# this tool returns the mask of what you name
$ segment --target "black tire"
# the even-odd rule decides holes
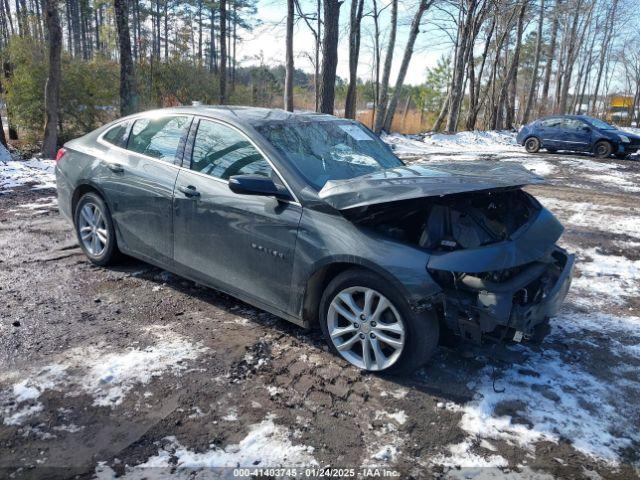
[[[617,159],[625,160],[623,159],[629,159],[630,155],[626,153],[619,153],[615,154],[615,156]]]
[[[541,144],[540,146],[540,141],[535,137],[530,137],[525,140],[524,147],[525,145],[525,150],[529,153],[536,153],[540,150]]]
[[[344,272],[335,277],[326,288],[322,296],[319,306],[319,316],[321,329],[329,346],[333,353],[351,363],[358,368],[368,370],[352,362],[346,358],[339,352],[329,334],[328,315],[331,303],[338,294],[351,287],[360,287],[374,290],[386,298],[393,306],[399,315],[404,328],[404,345],[393,363],[382,369],[368,369],[377,373],[401,375],[410,374],[423,365],[432,357],[437,348],[439,337],[439,324],[435,314],[431,311],[418,314],[412,311],[403,295],[376,274],[367,270],[357,269],[352,269]]]
[[[106,266],[115,263],[120,256],[117,243],[113,221],[108,207],[104,201],[97,193],[90,192],[83,195],[77,203],[74,214],[74,224],[78,242],[82,250],[92,263],[101,266]],[[83,210],[85,207],[89,209],[93,208],[100,212],[100,214],[104,220],[104,228],[99,230],[106,231],[106,242],[102,245],[100,250],[95,253],[91,251],[91,243],[83,239],[83,231],[81,234],[81,229],[86,228],[90,228],[86,219],[83,215]],[[96,234],[95,230],[90,235]]]
[[[557,149],[551,148],[546,148],[547,152],[550,153],[557,153]]]
[[[608,158],[612,155],[613,149],[612,144],[607,141],[598,141],[594,146],[594,154],[599,158]]]

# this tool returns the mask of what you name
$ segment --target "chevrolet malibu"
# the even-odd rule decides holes
[[[504,340],[517,341],[543,335],[569,289],[574,258],[555,244],[564,229],[553,215],[521,187],[543,181],[518,165],[481,163],[405,165],[386,144],[359,123],[326,115],[244,107],[196,107],[162,109],[122,118],[68,143],[58,152],[56,171],[60,211],[73,223],[80,246],[91,262],[105,267],[124,253],[227,293],[306,328],[319,325],[334,353],[363,370],[403,373],[416,369],[432,356],[442,335],[476,342]]]

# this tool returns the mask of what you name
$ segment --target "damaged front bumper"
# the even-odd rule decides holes
[[[556,314],[565,298],[570,287],[575,257],[559,247],[554,247],[552,251],[536,261],[517,267],[498,272],[476,273],[472,274],[429,269],[431,273],[438,281],[443,288],[442,307],[446,326],[463,337],[476,343],[481,343],[485,339],[501,340],[510,339],[517,341],[530,338],[541,339],[548,331],[548,319]]]

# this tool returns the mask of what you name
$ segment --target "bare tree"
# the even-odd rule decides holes
[[[357,70],[360,50],[361,34],[361,23],[363,15],[364,0],[352,0],[351,4],[349,38],[349,81],[345,104],[345,118],[355,118],[356,114]]]
[[[226,104],[227,100],[226,96],[227,76],[227,21],[226,0],[220,0],[219,8],[220,16],[220,57],[219,80],[219,100],[220,104]]]
[[[129,17],[127,0],[114,0],[114,5],[119,46],[120,60],[120,107],[121,115],[127,115],[137,111],[137,99],[135,83],[135,74],[131,51],[129,28],[128,21]]]
[[[284,107],[286,111],[294,111],[293,89],[294,69],[293,37],[294,19],[294,0],[287,0],[286,40],[286,57],[285,74],[284,97]]]
[[[383,129],[386,131],[390,131],[393,119],[402,89],[410,61],[412,56],[415,43],[419,30],[422,17],[425,12],[432,5],[433,0],[421,0],[412,21],[406,46],[398,75],[392,96],[385,114]]]
[[[543,113],[547,109],[547,105],[550,86],[550,82],[557,44],[557,37],[559,26],[559,17],[562,6],[561,0],[556,0],[553,16],[550,41],[546,55],[546,63],[541,98],[539,105],[539,113]]]
[[[337,65],[339,30],[339,14],[342,1],[338,0],[324,0],[324,33],[322,43],[322,49],[323,53],[322,60],[320,90],[320,112],[324,113],[333,114],[334,110],[336,73]]]
[[[543,31],[545,7],[545,0],[540,0],[538,25],[536,35],[536,44],[534,56],[534,61],[530,83],[528,91],[526,105],[522,117],[522,123],[524,124],[528,123],[531,112],[533,106],[534,98],[538,83],[538,73],[541,57],[542,47],[543,41],[542,37]]]
[[[469,49],[473,49],[474,18],[478,7],[480,3],[478,0],[466,0],[460,4],[460,18],[458,22],[458,28],[455,53],[454,58],[454,67],[449,98],[448,114],[446,128],[446,132],[455,132],[457,128],[459,114],[464,94],[465,68],[469,53]]]
[[[45,116],[44,137],[42,147],[42,153],[45,158],[55,158],[58,139],[59,107],[60,84],[61,78],[61,66],[62,32],[55,0],[45,0],[44,5],[45,21],[48,40],[48,56],[49,62],[47,79],[45,89]]]
[[[375,113],[374,131],[379,134],[382,130],[384,123],[388,101],[388,91],[390,74],[395,46],[397,24],[398,0],[392,0],[391,5],[390,32],[386,51],[385,55],[385,59],[380,87],[380,94],[377,103],[377,109]]]

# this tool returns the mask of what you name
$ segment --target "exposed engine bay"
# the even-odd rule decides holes
[[[432,260],[425,268],[442,290],[441,298],[433,302],[447,328],[469,340],[479,343],[484,339],[505,339],[542,338],[548,330],[548,318],[556,313],[569,288],[574,258],[554,244],[562,230],[555,218],[540,205],[531,195],[516,187],[496,190],[471,192],[360,207],[345,212],[355,223],[374,229],[385,236],[420,247],[430,253]],[[506,267],[482,269],[478,264],[478,257],[490,257],[492,261],[484,263]],[[530,258],[517,257],[518,243],[528,248],[522,250],[537,252]],[[547,237],[539,232],[548,232]]]
[[[530,220],[541,208],[540,204],[530,195],[518,188],[501,190],[467,193],[427,198],[387,204],[379,204],[353,209],[349,212],[355,222],[369,226],[388,236],[410,243],[416,244],[432,252],[472,248],[478,247],[507,239]]]

